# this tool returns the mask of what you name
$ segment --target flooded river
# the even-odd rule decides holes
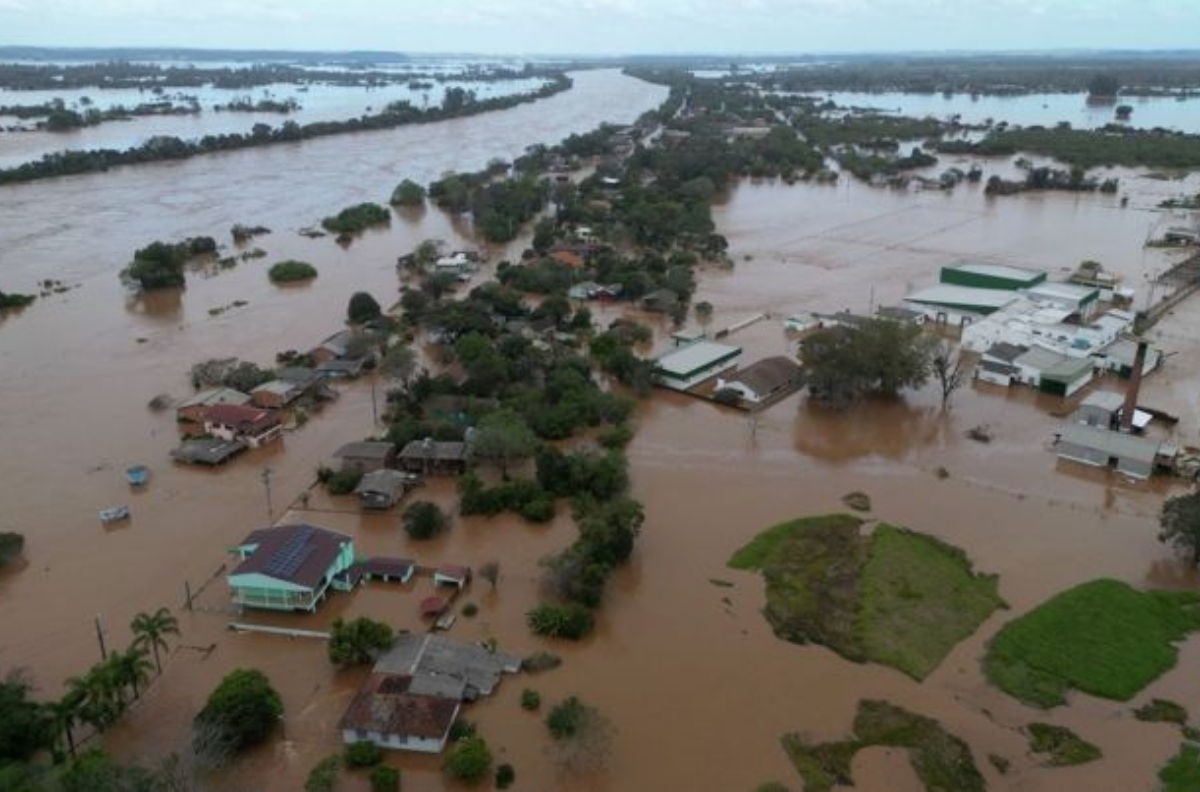
[[[859,697],[884,698],[937,719],[968,741],[992,789],[1148,789],[1157,767],[1178,747],[1177,732],[1133,720],[1129,705],[1083,697],[1047,715],[1023,707],[984,683],[978,665],[986,640],[1008,619],[1067,586],[1103,575],[1145,585],[1195,586],[1198,582],[1153,539],[1164,490],[1057,465],[1045,446],[1057,424],[1052,400],[966,387],[944,413],[932,389],[846,414],[828,414],[793,396],[750,419],[687,397],[659,392],[643,404],[630,454],[635,491],[648,515],[632,564],[615,575],[595,634],[580,645],[553,645],[565,664],[539,677],[506,678],[493,696],[468,710],[500,761],[515,765],[519,788],[539,790],[746,790],[773,778],[800,787],[777,741],[787,731],[833,740],[847,735]],[[225,550],[269,518],[261,470],[271,468],[272,517],[304,520],[354,534],[359,553],[413,556],[425,563],[501,561],[502,578],[494,591],[480,581],[466,594],[480,614],[457,622],[451,635],[466,639],[493,637],[517,655],[548,647],[522,624],[538,594],[539,560],[575,538],[567,516],[537,528],[510,517],[457,519],[448,535],[416,546],[404,538],[395,515],[365,517],[317,492],[303,510],[295,499],[339,445],[374,432],[369,380],[345,386],[341,398],[278,444],[213,472],[172,467],[165,456],[175,437],[174,417],[145,409],[156,393],[187,394],[186,370],[198,359],[231,354],[267,364],[278,349],[310,347],[339,326],[349,294],[364,287],[385,303],[396,296],[395,257],[428,236],[458,241],[459,229],[436,210],[396,220],[343,250],[328,239],[307,240],[294,232],[353,202],[384,199],[401,177],[426,182],[448,169],[466,171],[608,121],[629,121],[664,98],[664,91],[609,71],[577,74],[574,90],[533,105],[443,124],[322,140],[0,189],[0,289],[20,291],[49,276],[78,287],[0,322],[0,528],[27,535],[26,567],[0,575],[0,670],[27,665],[47,697],[97,659],[96,614],[112,647],[126,644],[131,616],[167,604],[180,616],[183,636],[162,677],[105,742],[123,757],[149,759],[186,748],[191,717],[214,684],[234,666],[262,667],[286,699],[283,736],[210,784],[221,789],[297,790],[314,762],[340,748],[337,722],[362,672],[333,672],[319,642],[226,633]],[[791,310],[867,310],[935,279],[938,266],[966,256],[1043,267],[1056,274],[1089,257],[1135,281],[1170,263],[1171,256],[1141,247],[1162,216],[1152,209],[1159,194],[1182,186],[1128,176],[1129,206],[1112,197],[1041,195],[988,201],[979,190],[904,194],[847,183],[829,187],[743,183],[715,211],[736,265],[703,272],[697,299],[714,303],[716,328],[764,311],[773,315],[734,335],[749,359],[794,351],[777,319]],[[759,614],[762,580],[724,567],[729,554],[764,527],[803,514],[841,510],[840,495],[855,489],[870,493],[878,517],[939,536],[965,549],[983,572],[997,573],[1010,611],[995,614],[921,685],[888,668],[847,663],[824,649],[780,643]],[[193,272],[183,294],[140,301],[124,296],[115,275],[134,249],[150,241],[207,233],[225,239],[233,222],[269,225],[276,232],[257,240],[271,256],[210,276]],[[574,693],[601,709],[616,729],[606,772],[584,778],[561,774],[540,716],[519,709],[523,687],[537,688],[547,704]],[[1178,440],[1196,444],[1199,311],[1186,304],[1158,328],[1162,346],[1178,353],[1147,384],[1145,400],[1181,414]],[[417,625],[416,596],[379,584],[331,600],[315,617],[258,617],[254,620],[320,629],[339,615],[368,615],[401,627]],[[1105,750],[1104,760],[1077,769],[1044,769],[1028,755],[1019,728],[1033,719],[1068,725]],[[898,753],[873,749],[855,761],[861,790],[916,790],[915,778]],[[1188,702],[1200,697],[1200,641],[1190,640],[1175,668],[1146,693]],[[266,264],[288,256],[313,261],[321,274],[311,286],[279,290],[266,281]],[[442,790],[437,759],[396,755],[406,790]],[[96,523],[95,509],[127,500],[134,513],[129,525],[106,531]],[[154,476],[146,493],[129,494],[122,468],[134,461],[151,464]],[[432,481],[420,495],[448,507],[455,501],[451,481]],[[193,612],[181,612],[185,579],[196,590],[216,574]],[[980,423],[993,427],[995,441],[981,446],[962,434]],[[991,752],[1013,761],[1003,778],[984,759]],[[239,298],[249,305],[210,316]],[[360,776],[338,788],[367,789]]]

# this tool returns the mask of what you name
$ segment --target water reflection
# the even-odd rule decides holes
[[[952,415],[934,407],[910,405],[905,399],[873,397],[841,411],[823,407],[806,398],[801,404],[794,426],[793,445],[797,451],[826,462],[844,463],[868,456],[876,456],[895,461],[908,459],[920,448],[944,443],[948,436],[956,434]]]

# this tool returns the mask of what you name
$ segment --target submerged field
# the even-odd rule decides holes
[[[1029,704],[1046,708],[1064,704],[1070,688],[1108,699],[1127,700],[1175,665],[1178,652],[1175,644],[1200,627],[1200,595],[1190,592],[1138,591],[1116,580],[1096,580],[1080,585],[1059,594],[1002,628],[991,642],[983,664],[988,679],[1009,694]]]
[[[761,570],[767,584],[767,603],[764,613],[777,635],[792,642],[823,644],[850,660],[878,662],[895,668],[919,680],[929,675],[956,644],[968,636],[997,608],[1005,606],[997,592],[997,577],[973,573],[971,561],[959,549],[922,534],[882,523],[866,534],[861,518],[837,514],[799,519],[773,527],[733,555],[729,563],[733,568]]]

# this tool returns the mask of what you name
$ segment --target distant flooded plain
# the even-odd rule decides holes
[[[1048,447],[1061,405],[1034,394],[965,387],[944,413],[931,387],[894,402],[829,414],[795,395],[753,417],[676,394],[657,392],[640,408],[630,455],[635,493],[648,516],[631,565],[615,575],[595,634],[582,644],[549,644],[528,634],[523,614],[537,600],[541,559],[575,538],[567,515],[538,528],[514,518],[458,518],[448,535],[416,546],[405,538],[395,515],[370,516],[316,491],[304,509],[296,499],[339,445],[375,432],[370,380],[344,386],[341,398],[277,444],[215,471],[175,468],[166,456],[176,437],[173,414],[150,413],[144,405],[157,394],[187,395],[186,370],[199,359],[233,355],[267,364],[280,349],[309,347],[339,327],[350,293],[365,288],[386,304],[398,295],[394,259],[428,237],[469,244],[469,230],[434,209],[394,218],[389,230],[369,233],[345,249],[295,232],[350,203],[383,199],[402,177],[426,182],[448,169],[466,171],[608,121],[627,122],[664,99],[665,90],[610,72],[586,72],[568,93],[507,111],[421,127],[335,138],[0,189],[0,289],[21,291],[48,277],[74,286],[0,322],[0,529],[25,533],[27,565],[0,575],[0,670],[27,665],[47,698],[98,658],[96,616],[111,645],[124,645],[133,614],[167,604],[179,615],[183,634],[162,678],[104,742],[123,758],[145,760],[186,749],[191,717],[220,677],[236,666],[262,667],[286,699],[281,737],[210,783],[211,788],[296,790],[315,761],[340,749],[337,722],[363,672],[333,672],[319,642],[227,633],[226,549],[270,518],[307,521],[353,534],[360,554],[410,555],[426,563],[501,561],[496,590],[478,581],[467,594],[480,615],[457,621],[452,637],[492,638],[517,655],[548,647],[563,657],[563,667],[540,676],[505,678],[495,695],[467,710],[501,761],[515,765],[519,788],[568,790],[749,789],[772,778],[801,786],[778,743],[791,730],[822,740],[847,736],[859,698],[883,698],[937,719],[968,742],[992,789],[1149,789],[1157,769],[1178,747],[1177,733],[1133,720],[1129,705],[1081,696],[1049,715],[1026,708],[986,684],[978,666],[986,641],[1002,624],[1068,586],[1105,575],[1140,585],[1195,586],[1199,581],[1155,540],[1157,512],[1169,485],[1148,486],[1057,464]],[[735,264],[703,271],[696,299],[714,304],[713,329],[765,312],[769,317],[732,336],[748,360],[796,351],[779,319],[793,310],[868,310],[936,279],[939,266],[965,257],[1045,268],[1055,276],[1091,257],[1139,285],[1174,259],[1142,244],[1164,220],[1158,199],[1195,182],[1162,182],[1123,172],[1121,196],[1047,194],[989,200],[968,185],[948,194],[878,190],[848,181],[828,186],[744,182],[714,212]],[[842,510],[841,494],[867,491],[878,518],[928,532],[963,548],[981,571],[997,574],[1009,610],[996,613],[921,685],[888,668],[846,662],[827,650],[777,641],[761,616],[762,579],[724,567],[730,554],[765,527],[800,515]],[[126,298],[115,276],[134,250],[152,240],[207,234],[226,240],[233,222],[268,225],[275,233],[255,240],[270,256],[213,274],[194,272],[181,294]],[[616,727],[606,772],[580,778],[559,771],[541,716],[521,711],[517,696],[529,686],[550,703],[572,693],[597,706]],[[1177,441],[1197,445],[1200,310],[1186,303],[1157,328],[1159,344],[1176,354],[1147,383],[1144,400],[1181,415]],[[418,592],[378,585],[332,598],[316,616],[251,616],[255,621],[319,629],[340,615],[365,615],[415,629]],[[1020,726],[1046,719],[1069,726],[1105,750],[1102,761],[1072,769],[1045,769],[1027,754]],[[855,761],[859,789],[919,789],[901,755],[873,749]],[[1200,640],[1185,643],[1178,666],[1145,693],[1184,702],[1200,698]],[[321,275],[308,288],[278,289],[265,279],[268,263],[288,256],[313,261]],[[444,789],[438,759],[396,755],[406,790]],[[106,532],[95,519],[96,508],[128,501],[131,523]],[[136,460],[154,468],[147,492],[130,494],[122,469]],[[453,481],[431,481],[419,496],[452,507]],[[990,445],[967,440],[964,430],[984,423],[994,431]],[[185,581],[201,592],[194,612],[181,611]],[[985,759],[991,752],[1013,762],[1003,777]],[[363,779],[347,777],[341,789],[366,789]],[[271,514],[262,476],[270,468]],[[210,316],[239,298],[249,304]],[[660,347],[670,328],[656,323]],[[599,308],[598,322],[619,315]]]

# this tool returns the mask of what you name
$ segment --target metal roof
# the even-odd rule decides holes
[[[1072,424],[1065,427],[1061,435],[1061,441],[1086,448],[1097,450],[1113,456],[1137,460],[1147,463],[1153,463],[1161,445],[1160,441],[1082,424]]]
[[[907,302],[952,306],[960,306],[977,307],[982,310],[997,310],[1009,304],[1019,297],[1016,294],[1008,290],[978,288],[948,284],[937,284],[909,294],[903,299]]]
[[[994,277],[1030,282],[1046,275],[1046,271],[1022,268],[1008,265],[979,262],[960,262],[945,268],[947,269]]]
[[[742,354],[741,348],[707,341],[699,341],[689,345],[670,350],[656,359],[655,365],[659,372],[671,376],[686,377],[698,371]]]
[[[1087,406],[1099,408],[1112,412],[1119,410],[1124,404],[1124,395],[1113,391],[1096,391],[1087,396],[1082,402],[1080,406]]]

